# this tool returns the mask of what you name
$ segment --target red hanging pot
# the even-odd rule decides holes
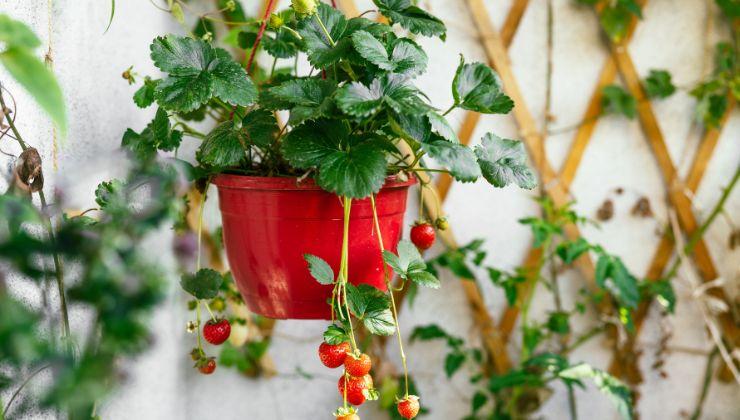
[[[297,183],[297,178],[256,177],[224,174],[216,177],[213,182],[218,188],[219,202],[223,223],[223,236],[229,264],[237,286],[251,311],[270,318],[287,319],[331,319],[331,312],[327,300],[331,298],[332,286],[321,285],[310,276],[303,254],[312,254],[322,258],[330,264],[336,274],[339,269],[343,228],[343,210],[340,199],[335,195],[322,190],[310,179]],[[369,199],[353,201],[351,208],[349,254],[349,279],[354,284],[365,283],[386,291],[383,270],[383,262],[374,230],[371,204]],[[395,177],[390,177],[375,199],[385,249],[395,251],[402,234],[408,189],[416,180],[401,181]]]

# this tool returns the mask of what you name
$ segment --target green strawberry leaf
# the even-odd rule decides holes
[[[161,81],[158,85],[155,92],[155,98],[159,104],[169,110],[185,112],[196,110],[211,99],[213,95],[213,90],[211,77],[209,73],[204,72],[196,75],[192,75],[177,77],[168,77]]]
[[[247,144],[262,147],[267,147],[273,144],[280,129],[277,123],[274,113],[263,109],[257,109],[247,114],[243,119],[241,132],[246,138]]]
[[[309,270],[313,278],[323,285],[329,285],[334,283],[334,272],[327,262],[319,257],[309,254],[304,254],[304,259],[307,261]]]
[[[637,103],[635,98],[621,87],[614,85],[604,86],[602,90],[602,105],[605,113],[620,114],[625,116],[630,119],[634,119],[637,111]]]
[[[591,249],[591,245],[583,238],[579,238],[574,241],[566,241],[559,244],[556,249],[556,254],[562,259],[565,264],[571,264],[580,256]]]
[[[218,168],[223,168],[238,165],[241,160],[245,157],[245,153],[248,145],[248,141],[240,128],[236,127],[233,121],[230,120],[222,123],[207,135],[200,147],[198,152],[197,159],[202,164]]]
[[[142,86],[134,94],[133,99],[136,105],[140,108],[146,108],[152,104],[155,100],[155,92],[160,79],[153,79],[146,77]]]
[[[387,250],[383,252],[383,259],[394,271],[400,277],[405,280],[410,280],[422,286],[433,288],[440,288],[440,281],[432,274],[426,270],[427,266],[416,247],[410,241],[402,240],[397,247],[397,255]]]
[[[342,12],[335,9],[328,5],[321,3],[318,8],[316,16],[309,16],[300,20],[298,24],[297,30],[303,39],[303,44],[308,56],[309,61],[315,68],[325,68],[342,60],[351,49],[351,43],[349,39],[343,38],[348,25],[347,21]],[[317,16],[322,20],[331,38],[327,37],[318,21]]]
[[[255,102],[258,95],[257,89],[244,68],[232,59],[229,53],[222,49],[216,49],[216,53],[217,59],[212,62],[209,67],[212,78],[213,95],[227,103],[232,105],[247,106]]]
[[[515,182],[520,188],[531,189],[537,185],[536,177],[526,162],[526,154],[523,143],[513,140],[503,139],[489,132],[483,138],[480,145],[476,146],[475,152],[484,178],[495,187],[504,187]]]
[[[632,401],[631,392],[629,388],[616,378],[605,372],[594,368],[584,363],[566,368],[559,372],[558,376],[562,379],[570,381],[579,381],[583,379],[591,379],[599,390],[613,402],[622,418],[626,420],[633,420]]]
[[[386,174],[386,161],[382,145],[377,142],[369,141],[354,146],[349,150],[335,151],[323,160],[319,169],[318,184],[325,190],[341,196],[352,198],[365,198],[374,193],[378,192],[385,182]]]
[[[411,0],[372,0],[379,9],[381,13],[389,19],[392,24],[398,23],[404,28],[415,34],[427,36],[438,36],[444,41],[446,37],[446,27],[442,21],[419,7],[412,5]]]
[[[385,293],[367,284],[362,284],[355,286],[351,284],[347,284],[347,299],[350,310],[354,316],[361,320],[371,334],[386,336],[391,335],[395,332],[395,323],[390,308],[390,299]]]
[[[668,71],[662,70],[655,70],[651,70],[649,75],[643,82],[646,93],[649,98],[666,98],[672,95],[676,91],[676,87],[673,85],[671,75]]]
[[[170,75],[156,86],[155,99],[166,109],[184,112],[192,111],[199,108],[214,96],[232,105],[248,106],[257,99],[257,89],[243,68],[223,49],[215,49],[203,40],[171,35],[155,38],[151,46],[151,58],[159,69]]]
[[[262,40],[262,45],[267,53],[275,58],[286,59],[293,57],[297,54],[300,42],[291,31],[279,29],[274,37],[267,35],[264,36]]]
[[[426,115],[428,119],[431,126],[431,131],[437,134],[446,140],[455,143],[459,143],[459,139],[455,131],[446,119],[446,118],[433,111],[431,111]]]
[[[476,160],[476,154],[469,148],[461,144],[451,142],[437,136],[433,136],[431,140],[426,141],[422,143],[422,148],[433,158],[444,167],[448,168],[452,176],[457,180],[463,182],[473,182],[481,176],[481,169]]]
[[[428,64],[428,57],[422,48],[412,40],[405,38],[400,38],[394,42],[390,60],[393,66],[393,72],[410,76],[415,76],[425,72]]]
[[[223,280],[223,276],[215,270],[209,269],[202,269],[194,274],[184,274],[181,278],[181,287],[187,292],[198,299],[211,299],[217,296]]]
[[[395,67],[390,58],[385,46],[372,35],[368,31],[360,30],[353,33],[351,37],[354,48],[360,55],[371,63],[384,70],[392,71]]]
[[[308,169],[312,167],[319,167],[329,155],[340,150],[340,145],[348,142],[349,128],[343,124],[327,120],[320,120],[306,123],[294,129],[283,139],[282,148],[283,157],[293,166],[300,169]]]
[[[325,343],[332,345],[337,345],[349,341],[349,335],[345,329],[337,325],[333,324],[328,326],[327,330],[324,332],[323,337]]]
[[[278,86],[269,89],[268,96],[278,101],[278,106],[282,109],[291,109],[289,123],[295,127],[307,121],[316,119],[330,115],[333,108],[333,103],[332,96],[338,86],[333,82],[316,78],[310,78],[306,79],[298,79],[290,80]]]
[[[430,111],[431,107],[425,103],[419,98],[417,89],[409,84],[407,77],[396,74],[388,74],[371,82],[369,86],[356,82],[345,85],[336,92],[336,100],[339,107],[345,114],[360,118],[366,118],[380,111],[385,105],[398,114],[424,114]]]
[[[507,114],[513,107],[515,103],[503,92],[502,85],[498,76],[490,67],[482,63],[474,63],[466,64],[462,56],[453,81],[453,95],[456,105],[465,109],[487,114]]]
[[[597,285],[611,294],[621,307],[632,309],[636,309],[640,299],[639,285],[635,277],[631,275],[623,263],[620,258],[602,253],[597,261],[595,276],[595,280]]]

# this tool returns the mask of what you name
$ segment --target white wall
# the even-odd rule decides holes
[[[16,96],[19,106],[17,124],[28,141],[39,149],[46,163],[47,191],[55,184],[68,188],[71,207],[85,208],[93,204],[92,191],[97,182],[121,173],[121,161],[116,149],[127,126],[139,130],[150,120],[153,110],[139,111],[131,101],[133,90],[119,76],[132,63],[141,74],[153,73],[147,45],[155,35],[177,30],[168,15],[155,9],[147,0],[118,1],[115,19],[109,33],[103,34],[111,5],[106,1],[55,0],[50,15],[47,0],[0,0],[0,11],[29,23],[46,44],[51,38],[56,72],[64,91],[70,118],[69,135],[58,152],[58,169],[53,169],[52,127],[30,98],[2,72],[0,78]],[[155,348],[131,365],[128,385],[102,407],[105,419],[326,419],[338,404],[335,374],[322,368],[314,354],[325,322],[279,322],[270,352],[281,375],[269,380],[250,380],[223,368],[210,378],[195,374],[186,355],[192,343],[185,332],[184,299],[172,272],[172,295],[153,320],[158,335]],[[665,221],[666,209],[662,178],[637,122],[607,116],[600,121],[572,188],[580,212],[591,216],[615,187],[623,187],[627,193],[615,199],[616,217],[600,229],[583,229],[586,236],[621,256],[635,273],[645,273],[658,240],[654,221],[632,218],[628,212],[639,195],[651,197],[654,212]],[[700,79],[704,57],[705,2],[701,0],[651,0],[630,49],[641,76],[653,68],[668,68],[681,89],[676,95],[653,105],[674,159],[685,172],[699,140],[698,132],[690,130],[694,103],[686,90]],[[515,189],[495,190],[481,183],[454,186],[445,207],[460,243],[484,236],[491,263],[508,269],[520,264],[532,241],[529,232],[515,221],[536,212],[529,193]],[[606,54],[592,12],[573,6],[573,0],[555,0],[553,99],[554,128],[577,124],[585,108]],[[653,312],[639,343],[644,352],[641,363],[645,377],[639,409],[645,419],[675,418],[693,409],[701,384],[705,357],[676,350],[668,358],[669,379],[662,379],[650,367],[659,333],[659,318]],[[424,40],[432,65],[419,84],[442,109],[451,102],[449,86],[461,51],[470,60],[486,61],[463,1],[422,1],[423,5],[447,21],[450,33],[446,45],[434,40]],[[432,409],[431,419],[458,419],[468,411],[470,393],[463,374],[447,382],[442,369],[445,348],[437,343],[409,345],[410,367],[421,388],[422,403]],[[509,54],[532,113],[541,122],[545,100],[546,0],[532,0]],[[401,322],[407,335],[415,325],[434,322],[476,340],[463,294],[453,278],[446,275],[442,291],[421,291],[413,308],[404,307]],[[740,161],[740,114],[735,112],[727,125],[696,198],[699,217],[713,204]],[[668,320],[674,333],[669,345],[705,351],[710,348],[696,308],[687,297],[687,289],[678,287],[680,302],[676,315]],[[737,281],[738,254],[726,250],[728,226],[721,217],[706,236],[718,269],[727,280]],[[714,383],[705,410],[706,419],[732,419],[740,410],[737,385]],[[594,390],[579,391],[578,404],[582,418],[617,418],[608,401]],[[518,136],[512,117],[483,117],[475,138],[489,130],[513,138]],[[573,358],[605,367],[611,352],[598,340],[576,352]],[[547,138],[547,149],[553,166],[559,167],[572,141],[572,133]],[[546,418],[567,418],[567,402],[562,388],[555,386],[556,393],[540,412]],[[488,284],[482,284],[490,311],[498,315],[504,303],[501,293]],[[510,1],[498,1],[487,4],[497,26],[502,24]],[[583,283],[576,274],[569,274],[563,287],[574,293]],[[740,211],[740,194],[733,194],[726,213],[736,216]],[[552,305],[544,290],[534,306],[541,314]],[[298,367],[317,375],[311,382],[293,375]],[[169,236],[165,231],[151,246],[167,248]],[[3,140],[1,150],[17,154],[16,147]],[[363,419],[384,417],[363,407]],[[716,21],[708,34],[713,45],[719,25]],[[459,125],[464,114],[455,111],[450,120]],[[390,346],[388,355],[398,363],[396,347]],[[370,9],[370,1],[357,1],[360,10]],[[209,217],[214,224],[219,215],[209,206]],[[162,254],[162,262],[172,267],[172,257]],[[81,323],[80,311],[73,311],[73,322]],[[256,10],[258,1],[242,1]],[[585,325],[592,313],[577,322]]]

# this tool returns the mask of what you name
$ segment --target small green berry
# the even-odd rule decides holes
[[[292,7],[297,14],[302,15],[308,16],[312,15],[317,11],[318,5],[316,0],[291,0],[292,4]]]
[[[269,22],[269,26],[274,29],[278,29],[283,26],[284,22],[283,18],[280,16],[276,14],[272,14],[270,17]]]

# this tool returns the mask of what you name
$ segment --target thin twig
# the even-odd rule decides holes
[[[712,376],[714,369],[714,362],[719,352],[718,348],[716,346],[707,357],[707,361],[704,376],[703,383],[699,399],[696,407],[690,418],[692,420],[696,420],[700,419],[703,407],[709,392],[712,380]]]
[[[12,404],[16,398],[27,384],[38,374],[42,371],[49,367],[51,365],[44,365],[35,371],[27,377],[24,381],[16,390],[12,395],[10,399],[4,409],[4,413],[8,413],[10,408]],[[0,419],[2,419],[2,411],[0,411]]]

